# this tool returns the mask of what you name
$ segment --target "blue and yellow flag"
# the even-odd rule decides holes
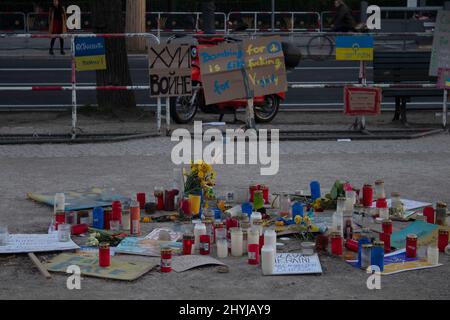
[[[336,38],[336,60],[347,61],[373,61],[374,43],[372,36],[340,36]]]

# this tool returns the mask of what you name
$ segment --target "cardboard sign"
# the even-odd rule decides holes
[[[150,88],[150,95],[153,97],[169,97],[188,96],[192,94],[191,61],[191,48],[189,45],[171,44],[161,44],[159,45],[154,45],[149,48]]]
[[[59,242],[57,238],[57,233],[53,233],[51,234],[20,234],[10,235],[6,246],[0,246],[0,254],[26,253],[35,252],[45,252],[60,251],[80,249],[78,245],[77,245],[71,240],[68,242]]]
[[[81,271],[81,275],[115,280],[132,281],[137,279],[151,270],[158,265],[158,262],[152,261],[145,261],[141,260],[137,261],[127,261],[127,258],[111,257],[111,265],[107,268],[99,266],[98,256],[86,256],[75,254],[61,254],[51,260],[50,262],[46,264],[47,270],[53,272],[66,273],[69,266],[74,265],[78,266]]]
[[[319,258],[317,254],[310,256],[305,256],[299,253],[280,253],[276,255],[273,275],[280,275],[303,274],[321,274],[322,270]]]
[[[280,37],[265,37],[252,40],[247,40],[240,43],[224,43],[220,45],[201,49],[199,51],[200,68],[203,81],[203,85],[205,94],[206,104],[214,104],[243,98],[247,99],[252,97],[268,95],[287,91],[287,80],[283,54]]]
[[[437,16],[435,29],[434,33],[433,46],[430,64],[430,70],[429,72],[430,76],[437,76],[439,68],[450,68],[450,11],[439,11]]]
[[[105,43],[104,38],[97,37],[93,38],[84,38],[76,37],[74,41],[75,41],[75,53],[76,71],[83,71],[106,70],[106,66]]]
[[[336,60],[345,61],[373,61],[374,53],[374,42],[372,36],[340,36],[336,38]]]
[[[437,87],[440,89],[443,89],[450,90],[450,68],[439,68],[438,75]]]
[[[363,88],[345,87],[344,92],[344,114],[353,116],[368,115],[376,115],[380,114],[381,110],[381,106],[382,92],[380,88]]]

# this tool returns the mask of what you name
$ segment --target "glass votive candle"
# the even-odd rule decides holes
[[[195,238],[193,234],[184,234],[183,237],[183,244],[182,242],[183,248],[183,255],[191,255],[192,253],[192,246],[193,248]]]
[[[225,239],[217,239],[216,242],[216,249],[217,257],[220,258],[226,258],[228,255],[228,242],[225,237]]]
[[[439,250],[437,246],[432,246],[430,245],[427,250],[427,261],[432,265],[438,265],[439,263]]]
[[[315,252],[314,253],[315,243],[311,242],[302,242],[301,245],[302,250],[302,254],[305,256],[312,256]]]
[[[71,225],[69,224],[60,224],[58,227],[58,234],[57,232],[59,242],[69,242],[71,239]]]
[[[215,230],[215,234],[216,242],[220,240],[226,240],[227,238],[227,230],[226,228],[222,226],[223,227],[217,228]]]
[[[239,257],[243,255],[243,234],[241,229],[239,228],[232,228],[230,229],[231,235],[231,252],[232,256],[237,257]]]
[[[9,235],[7,226],[0,226],[0,246],[6,246],[8,243]]]
[[[343,213],[345,208],[346,198],[344,197],[340,197],[337,199],[337,203],[336,212],[339,213]]]

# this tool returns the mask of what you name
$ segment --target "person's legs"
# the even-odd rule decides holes
[[[59,38],[60,40],[60,51],[62,55],[65,55],[64,46],[64,40],[63,38]]]
[[[53,38],[51,40],[49,53],[52,55],[54,54],[54,50],[53,52],[55,41],[57,39]]]

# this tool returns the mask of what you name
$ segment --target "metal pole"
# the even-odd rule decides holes
[[[161,107],[162,103],[161,102],[161,98],[157,98],[157,131],[160,136],[161,134]]]
[[[171,131],[170,126],[170,97],[166,98],[166,135],[169,136]]]
[[[271,22],[271,26],[272,32],[275,32],[275,0],[272,0],[272,7]]]
[[[443,117],[442,122],[443,120],[443,126],[445,130],[447,126],[447,122],[448,104],[448,90],[445,89],[444,91],[443,108]]]
[[[72,74],[71,78],[72,92],[72,131],[71,133],[73,141],[76,138],[77,118],[77,105],[76,84],[76,74],[75,53],[75,36],[71,37],[71,70]]]

